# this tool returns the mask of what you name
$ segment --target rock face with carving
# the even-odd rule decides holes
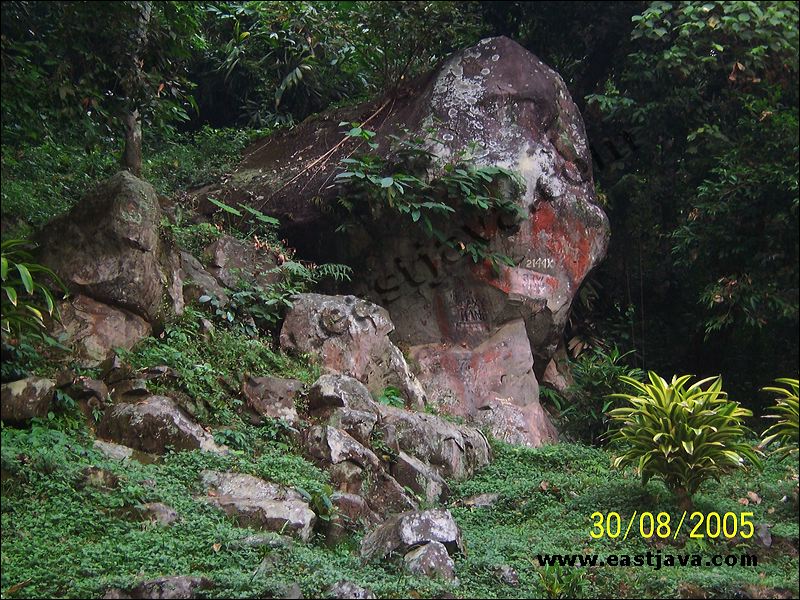
[[[313,258],[345,262],[355,267],[354,281],[344,291],[366,298],[387,309],[395,326],[394,342],[406,352],[431,404],[444,411],[484,424],[497,436],[511,442],[538,445],[558,435],[538,401],[538,382],[558,347],[574,296],[588,272],[605,256],[609,231],[607,218],[595,201],[590,154],[582,119],[559,75],[509,38],[489,38],[452,56],[436,71],[418,81],[397,98],[330,113],[253,146],[239,169],[221,186],[200,191],[232,203],[246,203],[282,220],[288,241]],[[513,196],[524,217],[510,218],[488,213],[479,220],[458,212],[441,228],[446,235],[458,233],[485,241],[491,250],[511,258],[514,265],[494,268],[489,263],[477,263],[427,236],[411,224],[386,215],[345,235],[333,233],[328,213],[344,191],[333,183],[342,158],[367,150],[342,142],[341,122],[369,122],[365,127],[376,131],[377,153],[391,164],[395,149],[392,135],[423,137],[433,157],[433,169],[455,159],[463,151],[472,147],[475,164],[501,166],[521,174],[525,188]]]

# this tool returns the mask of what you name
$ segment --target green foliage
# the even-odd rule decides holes
[[[52,270],[33,261],[33,257],[27,249],[31,245],[28,241],[20,239],[7,239],[2,241],[2,252],[0,256],[0,277],[2,281],[2,295],[0,299],[2,310],[2,332],[4,341],[8,335],[15,335],[18,339],[28,335],[34,335],[44,339],[50,338],[42,333],[45,328],[45,314],[52,318],[56,313],[55,300],[51,291],[41,283],[41,277],[48,278],[66,292],[62,283]]]
[[[160,338],[147,338],[124,356],[137,369],[159,364],[169,365],[179,373],[177,388],[208,408],[200,409],[200,417],[219,422],[230,422],[235,409],[243,402],[238,396],[238,382],[245,371],[257,376],[276,374],[285,377],[293,377],[309,383],[318,375],[317,369],[275,351],[263,339],[254,339],[235,329],[218,328],[208,333],[203,333],[200,328],[201,313],[188,306],[183,316],[174,323],[168,324]]]
[[[383,404],[400,408],[405,408],[405,402],[401,392],[396,386],[387,386],[381,393],[377,401]]]
[[[634,389],[635,394],[614,394],[631,405],[612,410],[609,415],[618,428],[610,433],[611,442],[618,445],[621,453],[614,460],[614,467],[635,466],[640,473],[644,484],[654,477],[660,478],[684,500],[694,494],[705,480],[712,479],[718,481],[721,476],[744,466],[746,459],[759,468],[762,463],[745,437],[751,433],[743,424],[743,418],[752,416],[752,412],[727,399],[727,394],[722,389],[722,377],[708,378],[689,385],[690,375],[674,376],[670,384],[653,372],[648,372],[649,384],[624,376],[620,379]]]
[[[620,380],[622,376],[641,381],[644,375],[640,369],[627,365],[625,359],[631,352],[623,354],[615,347],[608,351],[598,348],[582,353],[575,361],[570,364],[574,382],[566,391],[563,397],[549,389],[544,395],[551,400],[558,412],[562,432],[574,439],[593,444],[597,444],[608,429],[608,412],[620,403],[612,396],[624,390]]]
[[[333,493],[333,488],[328,485],[323,485],[311,492],[299,487],[295,488],[308,503],[317,515],[322,521],[331,521],[335,516],[337,511],[331,500],[331,496]]]
[[[617,243],[611,245],[609,257],[598,277],[607,283],[603,307],[634,304],[638,318],[635,348],[657,369],[723,374],[733,388],[753,397],[765,381],[797,367],[798,345],[784,340],[798,338],[798,122],[798,4],[793,2],[656,2],[626,5],[635,13],[625,33],[614,40],[617,55],[609,55],[601,37],[596,63],[606,70],[587,97],[587,121],[599,155],[596,176],[608,196],[607,210]],[[607,139],[616,152],[604,151]],[[703,339],[717,348],[709,353]]]
[[[776,404],[773,408],[773,413],[766,417],[778,420],[762,434],[762,446],[766,447],[776,442],[780,445],[772,452],[784,459],[790,456],[798,454],[798,446],[800,435],[800,429],[798,423],[798,379],[782,378],[775,381],[781,386],[763,388],[763,391],[773,392],[778,395]]]
[[[102,138],[95,142],[85,142],[72,135],[57,138],[46,137],[41,143],[16,147],[8,146],[4,137],[0,189],[3,217],[18,227],[22,222],[34,227],[39,227],[71,208],[100,180],[109,177],[118,169],[117,140],[113,138]],[[178,190],[209,183],[231,169],[255,132],[204,128],[198,132],[185,134],[165,133],[155,136],[144,135],[143,177],[152,183],[159,193],[170,195]],[[182,247],[191,248],[191,237],[201,226],[183,225],[191,229],[181,241],[187,244]]]
[[[197,95],[201,110],[222,112],[224,120],[259,127],[291,124],[334,103],[383,91],[392,91],[425,68],[432,66],[450,51],[477,40],[480,27],[474,7],[467,4],[427,2],[355,2],[225,2],[207,6],[203,24],[206,43],[205,53],[198,61],[197,76],[202,92]]]
[[[539,575],[540,579],[539,586],[545,598],[559,599],[564,598],[581,598],[586,587],[585,576],[585,572],[575,568],[567,568],[556,565],[548,565],[539,570]]]
[[[3,143],[41,140],[49,133],[55,134],[66,123],[90,140],[121,132],[120,116],[136,106],[147,124],[157,128],[165,128],[189,119],[188,111],[192,101],[189,93],[192,83],[184,76],[187,58],[202,46],[202,38],[197,35],[199,5],[176,2],[151,3],[151,17],[146,28],[146,46],[139,58],[144,66],[136,78],[131,71],[132,55],[142,2],[117,2],[94,4],[67,2],[32,4],[25,2],[6,2],[2,10],[2,81],[5,99],[2,109]]]
[[[200,304],[210,305],[217,322],[230,325],[254,338],[260,333],[273,331],[281,322],[286,312],[292,305],[292,298],[297,294],[306,292],[321,280],[329,278],[339,281],[349,280],[351,269],[345,265],[329,263],[321,265],[306,265],[293,261],[288,261],[266,272],[274,276],[275,282],[264,285],[241,283],[238,289],[230,291],[228,302],[223,304],[220,299],[205,295],[199,298]]]
[[[433,153],[427,149],[427,144],[436,140],[408,136],[404,138],[392,135],[396,161],[390,162],[374,154],[369,154],[341,159],[342,169],[335,178],[341,188],[339,203],[350,214],[357,218],[365,216],[376,218],[387,209],[409,219],[429,236],[478,262],[488,260],[495,266],[500,263],[514,265],[509,257],[490,249],[487,241],[474,239],[446,230],[450,217],[457,211],[467,219],[471,216],[506,213],[519,220],[525,216],[515,201],[524,186],[521,175],[498,166],[479,166],[474,163],[475,146],[458,152],[452,161],[437,162]],[[372,138],[374,134],[354,123],[348,136]],[[340,231],[348,228],[346,223],[339,227]],[[369,142],[372,147],[377,147],[376,142]],[[430,178],[428,172],[437,173]]]

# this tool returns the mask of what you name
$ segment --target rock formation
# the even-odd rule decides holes
[[[398,98],[325,114],[292,130],[255,143],[238,170],[224,184],[200,191],[201,200],[211,194],[230,203],[246,203],[282,220],[289,241],[316,258],[353,264],[356,276],[347,290],[387,309],[395,326],[393,339],[410,357],[430,403],[449,413],[473,419],[508,441],[537,445],[557,436],[538,400],[538,384],[557,349],[573,299],[588,272],[605,256],[609,222],[595,200],[590,156],[582,119],[559,75],[513,41],[503,37],[487,39],[450,57],[437,71],[415,83]],[[514,199],[524,216],[519,219],[486,213],[483,218],[461,217],[462,210],[441,227],[445,234],[459,233],[486,242],[490,250],[511,258],[514,266],[477,263],[386,212],[374,222],[339,237],[332,230],[329,213],[345,190],[333,183],[342,158],[367,150],[348,141],[330,152],[344,136],[338,123],[369,121],[368,128],[376,129],[377,154],[391,165],[397,151],[389,134],[423,138],[433,159],[428,168],[430,175],[474,145],[474,164],[500,166],[517,172],[524,180],[524,189]]]

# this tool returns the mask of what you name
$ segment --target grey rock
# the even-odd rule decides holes
[[[97,436],[148,453],[163,454],[169,445],[178,450],[193,450],[198,449],[211,452],[223,453],[227,450],[213,441],[213,437],[177,407],[171,399],[164,396],[152,395],[137,403],[119,403],[107,409],[97,426]]]
[[[376,597],[372,591],[349,581],[341,580],[331,586],[325,593],[325,598],[338,599],[349,599],[362,600],[375,599]]]
[[[284,350],[311,354],[319,357],[324,367],[334,372],[350,376],[364,383],[371,393],[377,396],[388,386],[398,387],[409,406],[421,408],[426,400],[425,391],[409,368],[401,352],[389,339],[388,335],[394,328],[387,311],[379,306],[351,296],[328,296],[317,294],[300,294],[295,297],[292,309],[288,312],[281,331],[280,342]]]
[[[362,539],[360,552],[362,559],[366,562],[376,557],[383,558],[395,553],[404,555],[417,546],[430,542],[439,542],[445,546],[450,554],[457,552],[465,552],[460,530],[448,510],[442,509],[433,509],[424,511],[412,511],[393,516]]]
[[[0,388],[0,416],[4,422],[24,422],[34,418],[47,417],[55,389],[55,382],[49,379],[37,377],[30,377],[25,379],[3,384]]]
[[[441,542],[431,541],[408,552],[404,557],[405,568],[412,574],[425,576],[431,578],[440,578],[450,582],[456,582],[455,565],[446,548]]]
[[[302,382],[294,379],[271,377],[255,377],[248,375],[243,378],[242,391],[250,407],[262,416],[284,420],[292,424],[297,422],[299,418],[295,408],[295,399],[303,387]]]

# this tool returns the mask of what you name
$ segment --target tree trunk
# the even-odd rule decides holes
[[[141,124],[138,109],[134,109],[133,111],[125,116],[125,146],[122,158],[122,167],[130,172],[137,177],[141,177],[142,171],[142,137]]]
[[[130,35],[126,54],[123,59],[125,69],[121,82],[127,98],[128,107],[128,113],[124,115],[125,133],[125,145],[121,162],[122,167],[138,177],[142,174],[142,133],[141,122],[138,104],[146,94],[142,55],[147,43],[149,24],[152,12],[152,2],[131,2],[130,7],[133,11],[133,26]]]

